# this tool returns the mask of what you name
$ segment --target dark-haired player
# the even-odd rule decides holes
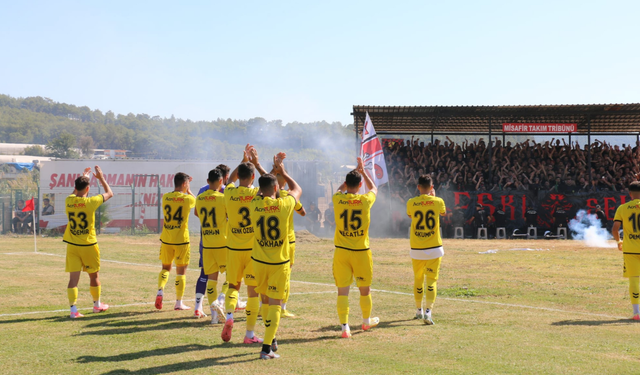
[[[358,165],[356,169],[348,173],[344,182],[333,196],[336,227],[334,238],[335,248],[333,262],[333,274],[338,291],[337,310],[341,326],[342,326],[342,338],[350,338],[351,334],[348,322],[349,308],[348,296],[351,283],[355,277],[357,285],[360,291],[360,304],[363,320],[362,329],[366,331],[379,324],[379,317],[371,318],[372,304],[371,287],[373,268],[372,256],[369,243],[370,210],[376,199],[377,188],[371,179],[364,171],[362,159],[358,157]],[[363,178],[369,191],[365,194],[358,194]]]
[[[226,273],[229,286],[225,300],[226,320],[221,336],[224,342],[228,342],[231,338],[234,322],[233,314],[238,303],[239,291],[243,278],[247,287],[248,298],[246,308],[246,331],[244,341],[247,344],[262,343],[262,339],[256,336],[254,332],[260,306],[259,296],[255,289],[257,285],[251,259],[251,252],[253,248],[254,234],[254,227],[251,220],[250,209],[251,202],[259,190],[252,186],[255,176],[255,170],[264,171],[257,161],[257,153],[253,147],[247,145],[242,163],[232,172],[224,194],[228,218],[228,225],[227,248],[228,248]],[[239,179],[239,186],[235,187],[234,180]],[[251,155],[256,155],[253,159],[255,166],[251,161]]]
[[[275,352],[277,348],[275,337],[279,324],[281,313],[281,303],[286,294],[289,284],[291,256],[289,238],[289,227],[295,207],[302,192],[300,187],[286,172],[281,160],[274,159],[274,171],[283,177],[290,189],[286,195],[278,197],[278,183],[276,177],[272,174],[265,174],[259,178],[260,193],[251,201],[251,217],[254,224],[255,233],[252,254],[253,266],[257,283],[256,292],[262,295],[263,308],[267,313],[263,315],[265,327],[265,336],[260,355],[261,359],[271,359],[279,357]]]
[[[76,178],[74,192],[65,199],[65,207],[68,223],[62,240],[67,244],[65,272],[69,272],[70,276],[67,290],[70,307],[70,318],[84,317],[78,311],[76,305],[78,294],[77,287],[82,269],[88,273],[90,278],[90,291],[94,302],[93,313],[106,311],[109,306],[100,302],[101,284],[99,279],[100,261],[100,254],[95,231],[95,212],[100,205],[108,200],[114,195],[105,179],[101,168],[96,166],[93,175],[101,184],[105,192],[89,198],[91,168],[86,168],[82,176]]]
[[[210,171],[207,178],[209,188],[196,197],[196,207],[194,213],[199,218],[201,226],[202,260],[203,270],[207,279],[206,290],[212,316],[212,324],[218,323],[221,314],[220,305],[216,303],[218,299],[217,292],[218,275],[225,272],[227,253],[227,218],[224,194],[220,192],[223,181],[223,172],[217,168]],[[196,303],[196,312],[202,309],[202,297]],[[202,312],[198,316],[205,316]]]
[[[633,315],[632,320],[640,321],[640,214],[640,181],[633,181],[629,187],[629,194],[633,200],[618,207],[614,219],[612,234],[618,245],[618,249],[623,252],[624,265],[623,268],[623,277],[629,278],[629,290],[630,298],[633,309]],[[625,238],[621,239],[619,233],[622,226]]]
[[[421,175],[418,181],[418,188],[420,195],[411,199],[407,203],[407,214],[411,219],[410,243],[411,249],[410,253],[414,274],[414,297],[417,310],[415,319],[423,319],[426,324],[430,325],[434,324],[432,318],[431,313],[437,294],[437,282],[442,257],[444,253],[440,231],[440,216],[446,215],[446,208],[443,200],[435,196],[431,175]],[[422,309],[423,294],[427,297],[425,310]],[[425,289],[425,275],[426,277],[426,292]]]
[[[191,176],[179,171],[174,177],[174,191],[164,194],[162,198],[162,206],[164,214],[164,221],[163,228],[160,238],[161,243],[159,259],[162,263],[162,269],[158,278],[158,290],[155,305],[157,309],[162,309],[163,303],[164,288],[167,282],[172,265],[175,258],[176,270],[176,278],[175,282],[176,292],[176,299],[175,310],[186,310],[191,309],[182,302],[186,285],[186,271],[190,258],[190,244],[188,226],[189,217],[191,209],[195,207],[195,198],[190,189]]]

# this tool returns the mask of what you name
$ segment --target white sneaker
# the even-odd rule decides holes
[[[433,325],[435,324],[433,320],[432,321],[431,310],[427,309],[425,312],[423,322],[427,325]]]
[[[246,308],[247,302],[239,299],[237,303],[237,305],[235,309],[235,312],[239,312],[245,310]]]
[[[414,319],[424,320],[424,310],[420,309],[416,311],[416,315],[415,315]]]
[[[212,319],[211,324],[219,324],[221,319],[223,324],[226,320],[226,315],[223,310],[222,307],[216,299],[211,305],[211,311]]]

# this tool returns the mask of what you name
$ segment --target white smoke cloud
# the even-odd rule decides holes
[[[602,228],[600,222],[595,214],[590,214],[585,210],[580,210],[576,215],[576,217],[569,222],[568,226],[572,233],[574,239],[584,241],[585,244],[590,247],[611,248],[616,247],[616,244],[609,241],[612,237],[606,228]]]

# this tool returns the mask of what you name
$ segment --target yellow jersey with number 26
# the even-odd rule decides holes
[[[420,195],[420,196],[412,198],[407,202],[407,215],[411,217],[410,247],[414,250],[425,250],[437,247],[442,246],[442,241],[440,233],[440,222],[439,217],[446,214],[446,209],[444,201],[440,198],[428,195]]]
[[[336,248],[340,248],[348,250],[359,251],[369,250],[369,240],[370,210],[376,199],[376,195],[371,192],[364,194],[355,194],[338,192],[333,195],[334,213],[336,228],[334,236],[334,244]]]

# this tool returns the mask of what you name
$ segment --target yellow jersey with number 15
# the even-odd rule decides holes
[[[257,262],[272,265],[277,265],[284,264],[290,261],[290,246],[288,236],[290,219],[293,214],[294,208],[297,202],[293,196],[289,195],[275,199],[268,197],[256,196],[251,203],[251,217],[255,233],[252,252],[252,259]]]
[[[442,241],[440,231],[440,221],[439,217],[446,214],[446,209],[444,201],[440,198],[428,195],[422,195],[410,199],[407,203],[407,213],[411,218],[410,247],[414,250],[425,250],[437,247],[442,246]]]
[[[334,244],[336,248],[340,248],[348,250],[359,251],[369,250],[369,238],[370,210],[376,199],[376,195],[371,192],[364,194],[355,194],[338,192],[333,195],[334,215],[336,224],[336,228],[334,236]]]
[[[104,201],[103,195],[101,194],[91,197],[77,197],[74,193],[65,199],[65,208],[68,220],[68,224],[65,230],[63,238],[63,242],[74,245],[83,246],[93,245],[97,243],[95,228],[95,212]]]
[[[251,201],[256,195],[258,191],[258,187],[236,187],[232,182],[225,187],[224,196],[228,219],[228,224],[227,247],[233,251],[251,251],[253,247],[254,231],[251,219],[250,210]]]
[[[636,254],[640,254],[640,198],[629,202],[625,203],[618,207],[615,214],[614,221],[621,222],[624,234],[623,241],[623,253]]]
[[[189,238],[188,223],[191,209],[195,206],[195,198],[191,195],[176,191],[163,194],[162,201],[162,207],[164,215],[164,220],[163,229],[160,237],[161,243],[172,245],[184,245],[189,244]]]
[[[202,244],[203,248],[208,249],[213,249],[226,248],[227,228],[227,218],[225,202],[223,193],[209,189],[198,195],[196,199],[196,210],[201,224]]]

